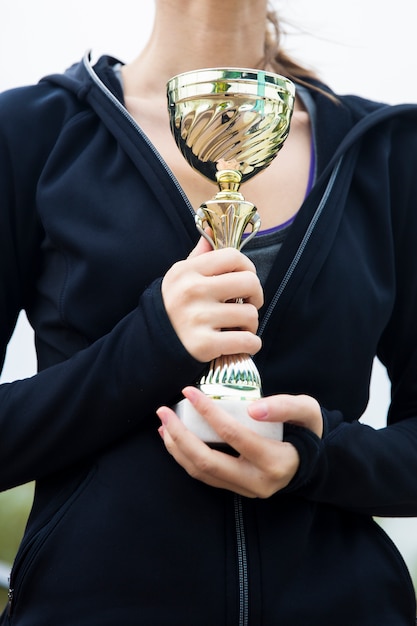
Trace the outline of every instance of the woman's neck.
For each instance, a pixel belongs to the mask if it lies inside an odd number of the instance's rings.
[[[264,53],[264,46],[267,4],[266,0],[205,0],[201,3],[194,0],[156,0],[156,9],[154,26],[150,39],[141,54],[123,70],[130,92],[147,90],[150,97],[165,96],[165,87],[167,80],[175,74],[199,68],[228,66],[253,67],[259,65]]]

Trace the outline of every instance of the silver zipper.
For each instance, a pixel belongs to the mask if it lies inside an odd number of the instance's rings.
[[[257,334],[261,337],[271,316],[273,311],[282,295],[296,268],[320,217],[323,211],[335,182],[343,160],[345,155],[342,155],[337,162],[333,170],[321,200],[311,220],[309,225],[288,269],[265,313],[259,326]]]
[[[249,583],[245,528],[243,516],[243,505],[241,496],[235,493],[234,498],[235,524],[237,545],[239,591],[239,626],[248,626],[249,622]],[[258,336],[262,335],[275,307],[279,300],[296,268],[325,206],[341,166],[343,159],[343,154],[336,164],[333,170],[325,191],[294,257],[289,267],[266,312],[258,331]]]
[[[83,63],[85,68],[92,80],[129,122],[156,156],[174,184],[184,201],[192,215],[194,221],[195,212],[189,200],[174,174],[150,140],[126,108],[103,82],[96,73],[90,61],[90,53],[88,50],[83,57]]]
[[[13,604],[14,589],[9,587],[7,595],[8,600],[7,605],[7,613],[8,617],[11,617],[12,610]]]
[[[248,568],[245,529],[243,515],[242,497],[235,493],[234,498],[234,504],[235,522],[237,545],[238,575],[239,587],[239,626],[248,626],[249,620],[249,597],[248,595],[249,589]]]

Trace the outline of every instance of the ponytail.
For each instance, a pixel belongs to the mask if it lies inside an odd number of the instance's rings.
[[[261,64],[265,68],[269,68],[274,72],[285,76],[294,82],[311,88],[325,95],[334,101],[338,101],[334,95],[314,83],[319,82],[319,78],[314,70],[304,66],[291,57],[282,47],[282,38],[285,33],[280,20],[275,10],[269,9],[267,13],[267,24],[264,51],[264,57]]]

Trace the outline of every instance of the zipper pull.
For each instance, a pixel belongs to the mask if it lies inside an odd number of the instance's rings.
[[[7,613],[10,618],[12,611],[13,597],[14,593],[14,589],[10,588],[9,587],[8,594],[8,608]]]

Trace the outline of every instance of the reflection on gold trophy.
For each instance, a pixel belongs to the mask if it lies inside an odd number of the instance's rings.
[[[182,154],[193,168],[218,185],[219,191],[213,198],[203,203],[196,212],[196,227],[215,249],[230,247],[241,249],[260,229],[260,219],[255,206],[239,192],[240,185],[266,168],[277,154],[288,135],[295,97],[295,89],[292,82],[279,75],[259,70],[232,68],[212,68],[183,73],[172,78],[167,85],[168,106],[171,131]],[[220,357],[212,361],[207,372],[199,382],[199,388],[246,425],[266,436],[281,438],[283,425],[252,421],[246,413],[247,402],[262,396],[260,375],[251,357],[245,354]],[[187,401],[176,404],[176,412],[188,427],[205,441],[219,443],[219,437]],[[214,236],[208,236],[205,229],[208,225]],[[243,239],[243,233],[249,229],[249,234]]]

